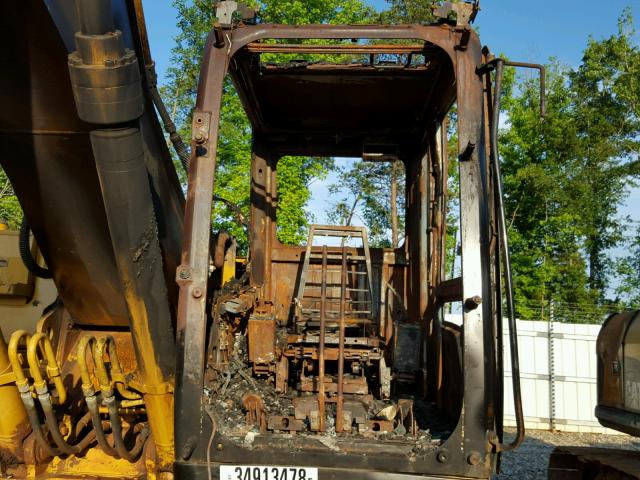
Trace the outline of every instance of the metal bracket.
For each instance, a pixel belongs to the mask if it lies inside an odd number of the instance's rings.
[[[8,372],[1,374],[0,375],[0,386],[4,386],[14,384],[16,381],[16,377],[13,371],[8,371]],[[25,370],[25,374],[28,374],[28,370]],[[8,370],[10,370],[10,366],[9,365]]]
[[[443,2],[442,5],[433,7],[434,14],[437,18],[445,21],[449,20],[449,16],[452,12],[456,14],[456,26],[466,26],[474,21],[480,8],[479,4],[479,0],[472,1],[474,2],[455,3],[447,1]]]
[[[208,141],[209,137],[209,132],[211,116],[211,112],[205,112],[201,111],[194,113],[192,127],[192,140],[198,145],[202,145]]]
[[[252,22],[255,18],[257,13],[256,9],[250,7],[243,3],[239,3],[235,1],[225,0],[216,4],[216,16],[223,27],[228,28],[232,27],[234,23],[233,21],[233,17],[236,12],[239,12],[243,21]]]
[[[168,382],[166,382],[156,385],[149,385],[141,382],[134,378],[128,381],[128,386],[144,394],[157,395],[162,395],[174,392],[174,385]]]

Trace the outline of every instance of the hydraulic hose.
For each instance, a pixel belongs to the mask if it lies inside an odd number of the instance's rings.
[[[158,90],[157,83],[157,75],[155,69],[155,64],[152,62],[146,65],[147,81],[152,101],[162,121],[166,133],[167,133],[176,153],[185,172],[188,176],[189,171],[190,155],[190,151],[185,144],[174,123],[166,107]]]
[[[29,339],[27,346],[27,357],[30,371],[34,381],[34,385],[35,389],[42,388],[47,389],[47,382],[43,377],[40,370],[40,363],[36,353],[39,348],[44,354],[47,364],[46,370],[48,378],[54,381],[58,396],[59,404],[65,404],[67,396],[65,388],[60,375],[60,370],[50,341],[44,333],[37,333]]]
[[[12,369],[16,378],[16,384],[20,393],[21,398],[27,412],[28,419],[36,438],[37,442],[46,454],[50,457],[54,457],[60,455],[60,450],[51,446],[47,440],[41,426],[39,417],[31,391],[28,380],[23,373],[23,368],[17,352],[19,344],[24,337],[28,343],[30,339],[30,334],[24,330],[19,330],[14,332],[10,340],[8,351]]]
[[[124,383],[124,374],[117,353],[115,340],[112,336],[108,336],[101,339],[94,344],[94,352],[96,352],[94,360],[96,367],[96,375],[103,386],[111,388],[113,385],[120,395],[125,399],[131,401],[137,401],[142,400],[142,396],[127,389]],[[103,356],[105,352],[105,347],[111,364],[109,373],[104,364]]]
[[[157,86],[153,85],[150,89],[152,100],[163,122],[164,128],[167,133],[176,153],[185,172],[188,176],[190,159],[190,152],[182,138],[177,131],[176,127],[171,118],[160,96]],[[155,75],[155,70],[152,74]]]
[[[80,370],[81,376],[83,394],[88,408],[98,444],[106,454],[114,457],[118,456],[117,452],[108,442],[102,425],[102,421],[100,415],[98,401],[96,395],[86,362],[86,355],[87,347],[94,345],[96,341],[95,337],[86,335],[80,339],[77,349],[77,359]]]
[[[38,349],[44,354],[47,364],[47,377],[55,382],[60,404],[64,404],[66,400],[66,392],[60,376],[60,372],[51,343],[45,333],[37,333],[30,338],[27,345],[27,357],[31,374],[34,379],[34,388],[36,392],[44,414],[47,427],[51,436],[59,451],[65,454],[76,455],[82,452],[95,440],[95,436],[90,434],[74,445],[69,444],[61,434],[58,421],[53,407],[47,383],[40,371],[40,362],[37,353]]]
[[[149,434],[149,430],[145,428],[139,435],[133,448],[130,451],[126,446],[122,430],[122,423],[118,413],[118,409],[112,385],[113,383],[109,376],[108,372],[104,363],[104,353],[108,351],[110,362],[118,369],[120,368],[115,351],[115,341],[113,337],[108,336],[99,339],[96,343],[94,349],[94,362],[96,367],[96,371],[103,397],[103,403],[107,408],[111,425],[114,442],[114,448],[120,457],[131,462],[135,462],[142,451],[145,442]]]
[[[166,107],[158,90],[157,79],[157,74],[155,68],[155,64],[152,59],[149,44],[144,15],[143,5],[141,0],[135,0],[134,5],[143,60],[147,77],[147,83],[151,96],[152,101],[162,121],[166,133],[167,133],[176,153],[185,172],[188,176],[189,171],[190,155],[190,151],[184,142],[175,125]]]
[[[57,448],[52,447],[48,442],[42,430],[39,417],[35,407],[35,403],[30,391],[20,391],[21,397],[27,411],[29,421],[36,436],[36,440],[45,453],[49,456],[53,457],[61,455],[61,451]]]
[[[30,235],[31,231],[26,216],[23,216],[23,218],[19,232],[19,250],[21,258],[27,270],[37,277],[45,279],[51,279],[52,275],[49,270],[40,266],[34,258],[33,258],[30,246]]]
[[[72,455],[76,455],[82,452],[96,439],[96,436],[89,434],[76,445],[71,445],[65,440],[60,432],[58,422],[56,418],[50,398],[50,394],[47,392],[38,392],[37,390],[39,400],[45,415],[46,424],[54,442],[62,453]]]
[[[149,435],[149,430],[145,427],[137,438],[132,450],[130,450],[126,447],[122,430],[122,425],[118,411],[116,401],[114,396],[109,397],[104,397],[103,404],[107,407],[114,440],[115,449],[120,457],[131,462],[135,462],[141,453],[146,440]]]

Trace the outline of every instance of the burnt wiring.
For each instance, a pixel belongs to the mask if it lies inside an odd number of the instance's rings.
[[[223,304],[228,301],[252,290],[248,285],[251,265],[249,263],[246,270],[240,278],[231,280],[220,289],[214,293],[211,311],[212,320],[209,338],[208,356],[212,369],[215,373],[214,378],[224,377],[224,384],[217,383],[216,387],[213,390],[224,392],[230,381],[237,373],[243,376],[248,375],[248,381],[252,384],[252,378],[243,371],[245,367],[240,359],[230,355],[224,360],[227,360],[219,364],[215,357],[214,346],[219,346],[220,327],[227,329],[228,325],[234,330],[241,330],[242,326],[241,324],[232,325],[223,319],[224,312],[223,309]],[[234,345],[232,351],[237,351]]]

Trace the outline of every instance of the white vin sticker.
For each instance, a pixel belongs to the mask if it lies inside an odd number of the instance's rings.
[[[220,480],[318,480],[318,469],[306,467],[287,467],[265,466],[248,466],[226,465],[220,465]]]

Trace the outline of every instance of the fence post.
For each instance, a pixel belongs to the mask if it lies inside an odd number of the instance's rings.
[[[556,431],[556,401],[555,368],[554,328],[555,315],[553,299],[550,303],[549,314],[548,337],[548,357],[549,379],[549,427],[550,431]]]

